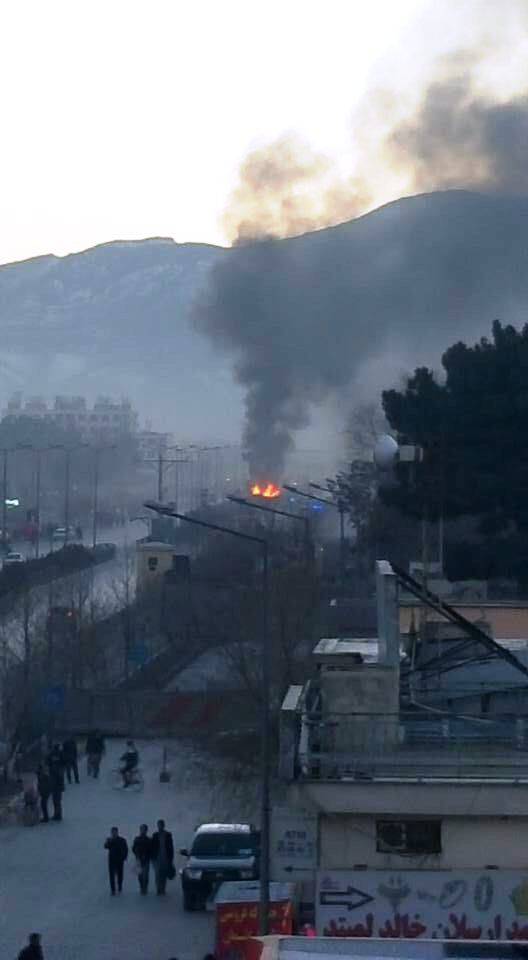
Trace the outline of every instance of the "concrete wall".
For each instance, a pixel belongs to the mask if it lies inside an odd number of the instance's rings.
[[[335,714],[336,726],[329,725],[325,730],[323,745],[323,753],[347,754],[352,751],[384,751],[398,740],[399,672],[397,668],[376,666],[361,665],[345,670],[322,670],[321,677],[323,716],[330,721]]]
[[[138,542],[136,546],[136,569],[138,590],[146,589],[150,585],[159,581],[162,576],[172,568],[173,558],[177,552],[175,547],[168,544],[153,542]]]
[[[494,817],[448,817],[442,819],[442,853],[438,855],[422,856],[401,856],[376,852],[376,818],[371,816],[321,816],[320,821],[320,868],[325,869],[350,869],[358,865],[381,869],[480,869],[490,865],[505,868],[526,868],[526,852],[519,838],[525,834],[528,823],[528,816],[520,818]]]
[[[456,780],[435,782],[359,781],[297,781],[288,787],[288,804],[306,809],[316,810],[322,814],[347,815],[410,816],[417,814],[434,817],[493,817],[510,816],[523,819],[528,813],[528,773],[519,768],[516,782],[509,781],[489,780],[460,781]]]

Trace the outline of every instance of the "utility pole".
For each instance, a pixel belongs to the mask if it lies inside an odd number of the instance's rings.
[[[5,552],[7,545],[7,532],[6,528],[7,524],[7,499],[8,493],[7,484],[8,462],[8,449],[4,448],[2,451],[3,457],[3,476],[2,489],[3,493],[2,508],[2,544]]]
[[[38,559],[40,550],[40,509],[41,487],[41,460],[42,452],[39,448],[36,452],[36,513],[35,517],[36,525],[35,552],[35,558]]]
[[[92,545],[95,550],[97,543],[98,508],[99,479],[100,467],[100,456],[103,451],[116,450],[116,444],[110,444],[108,445],[99,445],[94,448],[94,470],[93,493],[93,516],[92,539]]]
[[[260,906],[259,933],[266,936],[269,932],[269,888],[270,866],[270,745],[271,741],[270,720],[270,668],[269,617],[268,540],[175,512],[162,504],[146,501],[145,506],[163,516],[171,516],[184,522],[256,544],[261,552],[262,564],[261,599],[261,648],[262,698],[260,744],[261,749],[260,762],[261,837],[260,876]]]
[[[146,463],[156,463],[157,467],[157,488],[158,502],[163,504],[164,490],[164,481],[165,467],[169,465],[189,462],[184,458],[169,458],[165,456],[166,452],[172,450],[180,451],[183,449],[179,446],[166,447],[160,443],[158,454],[155,458],[147,458],[142,461]]]
[[[70,501],[70,472],[71,450],[72,449],[68,448],[65,451],[65,484],[64,507],[64,523],[65,529],[64,542],[64,546],[68,545],[69,533]]]

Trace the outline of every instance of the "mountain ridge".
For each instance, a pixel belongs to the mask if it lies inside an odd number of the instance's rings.
[[[49,254],[0,266],[1,400],[17,388],[29,393],[129,394],[137,407],[159,425],[189,435],[207,421],[208,431],[235,438],[240,428],[242,391],[232,380],[233,357],[225,350],[219,353],[192,327],[192,306],[214,280],[214,266],[243,261],[246,246],[229,248],[194,242],[179,244],[170,238],[155,237],[129,241],[112,240],[63,257]],[[288,302],[281,302],[282,315],[289,324],[288,307],[299,314],[291,331],[316,330],[319,315],[330,333],[351,327],[346,339],[352,376],[365,389],[379,386],[417,361],[436,365],[443,350],[455,339],[473,338],[488,333],[495,315],[516,325],[525,319],[528,294],[528,202],[527,198],[458,190],[415,195],[391,202],[356,219],[272,243],[280,253],[283,283],[288,289]],[[335,347],[336,372],[343,381],[346,361]],[[275,278],[263,278],[263,292]]]

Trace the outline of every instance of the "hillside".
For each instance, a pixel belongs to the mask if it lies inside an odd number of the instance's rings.
[[[340,384],[351,370],[376,388],[380,377],[391,376],[414,360],[435,363],[442,349],[455,339],[487,333],[495,316],[518,324],[528,318],[528,200],[453,191],[402,199],[354,221],[275,244],[281,284],[273,286],[273,278],[262,276],[260,309],[278,310],[284,329],[277,333],[277,350],[289,350],[292,369],[311,349],[328,368],[325,375],[331,379],[333,364]],[[0,401],[14,389],[50,394],[61,392],[128,394],[143,413],[189,437],[207,419],[210,434],[236,437],[240,415],[240,389],[232,386],[229,356],[216,354],[209,342],[189,324],[189,309],[197,293],[203,290],[214,264],[244,262],[248,248],[233,250],[155,239],[142,241],[108,243],[65,258],[46,256],[0,267],[0,319],[2,336]],[[302,342],[306,332],[313,343]]]

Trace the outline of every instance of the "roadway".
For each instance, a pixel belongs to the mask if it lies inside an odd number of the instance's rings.
[[[20,826],[1,828],[2,868],[0,872],[0,939],[3,957],[16,957],[31,931],[41,932],[45,960],[167,960],[172,956],[184,960],[199,960],[214,947],[214,917],[209,913],[183,913],[178,878],[168,885],[166,897],[157,897],[152,886],[147,897],[140,896],[130,857],[125,868],[123,895],[110,897],[103,844],[114,824],[130,844],[144,821],[152,831],[158,818],[165,819],[167,828],[173,833],[175,849],[188,846],[196,823],[215,818],[219,812],[212,809],[211,791],[204,786],[193,765],[193,757],[179,744],[171,750],[172,780],[167,784],[159,782],[163,744],[158,741],[139,744],[146,789],[138,794],[113,789],[106,780],[124,748],[123,742],[110,742],[99,780],[87,779],[82,765],[80,785],[67,786],[64,798],[64,821],[31,827]],[[183,859],[176,855],[175,865],[178,869]]]

